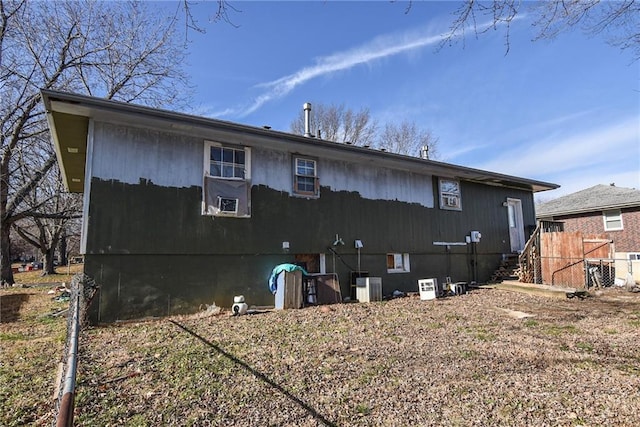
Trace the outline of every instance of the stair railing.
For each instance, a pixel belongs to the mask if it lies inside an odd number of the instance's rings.
[[[523,250],[519,256],[520,271],[519,276],[519,281],[527,283],[540,283],[541,278],[540,278],[538,273],[540,269],[539,267],[540,259],[538,248],[540,247],[540,241],[541,225],[539,221],[536,228],[528,240]]]

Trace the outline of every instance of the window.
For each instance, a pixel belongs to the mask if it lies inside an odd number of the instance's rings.
[[[603,213],[604,227],[605,231],[610,231],[623,230],[623,225],[622,218],[620,210],[612,210],[608,211],[604,211]]]
[[[460,185],[459,181],[451,179],[439,178],[440,209],[451,210],[462,210],[461,205],[461,196]]]
[[[387,273],[401,273],[410,271],[409,254],[405,253],[387,253]]]
[[[246,173],[245,149],[230,148],[212,145],[210,148],[210,159],[209,176],[231,179],[245,179]]]
[[[250,217],[250,149],[246,147],[228,145],[210,141],[206,141],[204,145],[203,215],[234,217]]]
[[[515,228],[516,226],[516,219],[515,206],[509,203],[508,208],[508,215],[509,227],[511,228]]]
[[[317,161],[307,158],[296,157],[294,160],[294,186],[293,190],[294,194],[308,196],[319,197],[319,183],[317,175]]]

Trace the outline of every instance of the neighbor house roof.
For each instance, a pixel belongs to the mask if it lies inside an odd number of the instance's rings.
[[[67,189],[71,192],[83,192],[85,183],[85,164],[88,150],[92,147],[86,143],[91,136],[90,127],[92,119],[107,121],[134,126],[148,126],[170,132],[185,132],[206,137],[213,131],[227,136],[241,139],[244,143],[273,148],[303,150],[320,157],[333,158],[356,162],[366,162],[373,167],[386,167],[450,178],[455,178],[484,184],[529,190],[535,192],[556,189],[560,185],[471,168],[373,149],[282,132],[269,129],[163,110],[100,98],[42,89],[41,93],[59,164]]]
[[[566,215],[631,207],[640,206],[640,190],[601,184],[573,193],[558,198],[547,202],[536,205],[536,217],[539,218]]]

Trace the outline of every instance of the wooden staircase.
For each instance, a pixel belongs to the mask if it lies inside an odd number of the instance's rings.
[[[500,265],[494,272],[487,283],[500,283],[504,280],[517,281],[520,279],[520,273],[521,269],[519,259],[519,254],[504,254]]]
[[[513,280],[525,283],[538,284],[542,284],[540,244],[540,234],[546,232],[561,232],[564,230],[563,223],[554,221],[538,221],[536,228],[530,236],[524,248],[520,254],[509,254],[503,255],[503,259],[499,267],[493,274],[488,283],[500,283],[504,280]]]
[[[536,228],[528,240],[522,252],[519,257],[519,264],[521,267],[519,274],[519,281],[527,283],[542,284],[541,277],[540,255],[539,251],[540,245],[540,234],[545,231],[555,231],[556,228],[561,228],[561,224],[545,221],[539,221]]]

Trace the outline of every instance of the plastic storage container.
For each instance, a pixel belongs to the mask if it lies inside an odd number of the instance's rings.
[[[356,299],[360,302],[367,302],[382,301],[382,281],[381,277],[361,277],[356,279]]]
[[[418,280],[418,285],[420,297],[421,300],[431,300],[436,299],[437,293],[437,278],[429,278],[427,279],[422,279]]]

